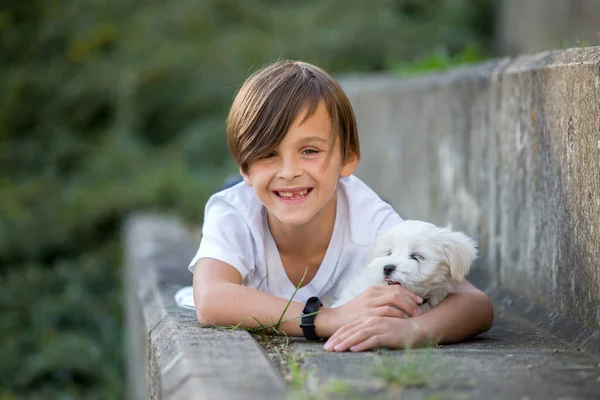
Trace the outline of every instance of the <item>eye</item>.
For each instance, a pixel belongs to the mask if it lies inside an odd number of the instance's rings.
[[[303,154],[308,155],[315,155],[319,153],[319,150],[314,149],[310,148],[312,149],[306,149],[302,151]]]
[[[392,250],[387,250],[385,254],[387,255],[385,256],[391,256],[392,254]]]
[[[266,155],[261,158],[262,160],[266,160],[274,157],[278,154],[274,153],[276,152],[272,152]]]
[[[414,252],[410,254],[409,258],[415,261],[419,262],[424,261],[424,257],[421,254]]]

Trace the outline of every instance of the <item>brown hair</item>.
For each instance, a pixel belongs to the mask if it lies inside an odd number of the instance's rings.
[[[333,139],[339,136],[343,162],[348,162],[351,156],[360,157],[359,141],[355,117],[350,102],[340,86],[329,74],[317,67],[305,62],[289,60],[281,60],[251,75],[239,90],[233,102],[227,121],[227,139],[231,154],[243,171],[247,174],[249,164],[267,155],[277,147],[300,112],[307,108],[306,118],[310,117],[315,111],[320,101],[323,100],[332,120]]]

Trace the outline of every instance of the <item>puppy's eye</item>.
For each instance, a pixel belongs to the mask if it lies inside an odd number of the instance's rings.
[[[390,250],[389,250],[385,252],[386,256],[391,256],[392,255],[392,251]]]
[[[423,261],[424,261],[424,257],[420,254],[415,252],[413,253],[411,253],[409,257],[413,260],[418,262]]]

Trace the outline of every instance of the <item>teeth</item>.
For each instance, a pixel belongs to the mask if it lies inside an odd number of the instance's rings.
[[[294,198],[298,198],[306,196],[308,192],[308,188],[304,190],[299,192],[290,193],[292,192],[278,192],[279,196],[283,198],[291,199]]]

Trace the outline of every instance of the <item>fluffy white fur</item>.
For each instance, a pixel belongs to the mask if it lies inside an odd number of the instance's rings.
[[[476,242],[461,232],[452,231],[451,227],[441,228],[430,223],[413,220],[407,220],[379,234],[375,242],[370,263],[360,276],[355,277],[348,285],[342,288],[340,296],[333,302],[333,306],[339,306],[348,302],[371,286],[378,285],[399,284],[426,300],[420,307],[422,312],[429,310],[443,300],[452,290],[454,283],[462,281],[468,272],[472,262],[477,257]]]

